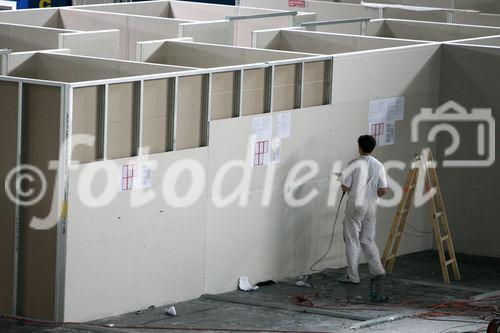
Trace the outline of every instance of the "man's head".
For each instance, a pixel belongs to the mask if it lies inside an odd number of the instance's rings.
[[[374,137],[370,135],[363,135],[358,138],[358,142],[359,150],[360,155],[370,155],[376,146],[376,141]]]

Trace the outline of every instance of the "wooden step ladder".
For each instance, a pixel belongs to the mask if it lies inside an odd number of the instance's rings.
[[[450,279],[448,268],[451,264],[454,280],[460,280],[460,274],[456,257],[453,243],[444,206],[436,170],[436,163],[434,162],[430,148],[425,148],[420,155],[418,153],[414,156],[409,174],[405,184],[403,196],[400,202],[395,215],[382,258],[382,262],[389,274],[393,272],[399,246],[402,238],[410,209],[412,205],[416,190],[420,172],[425,172],[425,182],[426,194],[433,190],[432,200],[432,217],[433,231],[439,256],[443,279],[446,284],[450,284]],[[448,254],[448,259],[446,255],[445,249]]]

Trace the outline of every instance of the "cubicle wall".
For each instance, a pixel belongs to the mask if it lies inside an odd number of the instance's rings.
[[[472,45],[483,46],[500,47],[500,36],[490,36],[488,37],[484,37],[465,39],[454,41],[453,40],[453,44],[461,44]]]
[[[327,21],[351,18],[368,17],[374,19],[388,18],[435,22],[477,25],[484,26],[500,26],[500,15],[490,13],[500,13],[498,2],[492,0],[484,1],[471,0],[462,2],[454,1],[455,5],[454,7],[450,1],[446,0],[442,2],[432,0],[419,2],[409,1],[401,3],[401,1],[373,1],[373,3],[356,1],[341,1],[343,2],[320,0],[304,0],[304,7],[294,7],[286,0],[276,0],[272,1],[262,0],[240,0],[241,5],[284,10],[297,9],[306,12],[316,12],[318,21]],[[347,32],[358,29],[358,25],[352,24],[338,28],[348,29],[340,32]],[[477,10],[485,11],[484,13],[475,11]]]
[[[84,164],[70,172],[70,188],[77,188],[82,175],[104,168],[118,172],[127,165],[154,161],[153,182],[149,190],[158,195],[143,208],[132,208],[129,204],[134,192],[120,191],[119,177],[108,175],[115,199],[104,207],[89,210],[76,191],[70,192],[67,242],[65,320],[91,319],[132,310],[151,304],[162,304],[195,297],[205,292],[220,292],[234,289],[238,276],[249,275],[252,281],[281,278],[307,272],[310,265],[327,245],[328,232],[335,205],[328,206],[328,189],[333,176],[332,161],[350,161],[356,154],[355,140],[368,126],[368,104],[372,99],[405,96],[405,120],[397,125],[396,146],[379,148],[377,156],[383,160],[394,159],[409,160],[419,146],[411,143],[407,129],[412,116],[423,107],[435,107],[438,99],[439,45],[404,47],[398,50],[376,51],[337,57],[333,69],[334,86],[332,98],[327,74],[331,69],[331,58],[304,58],[298,62],[290,60],[243,68],[243,78],[248,77],[247,71],[258,70],[275,74],[263,81],[262,93],[271,92],[262,104],[271,108],[263,111],[272,117],[275,132],[279,117],[290,116],[291,137],[282,139],[280,161],[274,165],[276,178],[265,189],[264,180],[272,166],[252,168],[249,202],[244,208],[236,202],[219,209],[215,199],[217,173],[223,165],[232,160],[248,163],[248,143],[253,121],[265,115],[237,115],[232,105],[204,103],[210,95],[213,103],[215,95],[231,84],[232,70],[223,70],[187,73],[182,76],[116,80],[74,84],[74,94],[98,96],[95,87],[107,86],[132,84],[143,87],[143,113],[169,119],[169,112],[175,112],[176,126],[168,125],[176,140],[173,151],[162,154],[168,147],[157,150],[157,154]],[[175,207],[161,197],[164,172],[176,162],[187,158],[196,160],[204,179],[199,198],[188,208]],[[295,164],[304,159],[315,160],[320,171],[299,188],[284,188],[286,176]],[[291,208],[283,196],[289,191],[298,197],[305,195],[315,187],[320,194],[306,207]],[[198,124],[201,118],[207,126],[207,132],[195,126],[195,132],[207,140],[205,145],[194,142],[180,145],[188,128],[192,134],[194,123]],[[338,267],[344,264],[342,243],[338,237],[332,256],[324,263],[324,267]],[[379,245],[383,244],[394,209],[381,209]],[[431,248],[431,240],[418,238],[405,242],[402,253]],[[236,173],[230,173],[221,188],[223,195],[230,194],[242,178]],[[173,185],[178,193],[186,193],[192,184],[192,174],[186,173]],[[425,228],[428,221],[425,207],[413,212],[412,218],[417,228]],[[296,78],[289,81],[290,74],[304,69],[301,99],[290,98],[298,88]],[[246,93],[254,94],[253,79],[236,90],[239,100],[245,100]],[[104,190],[105,174],[96,174],[91,188],[99,194]],[[159,89],[164,90],[173,87],[175,94],[167,94],[169,100],[148,99]],[[391,170],[391,175],[399,182],[403,182],[405,170]],[[220,115],[217,120],[206,121],[214,111]],[[383,75],[385,85],[372,84]],[[270,206],[261,205],[264,196],[270,199]],[[122,296],[122,289],[138,290]],[[74,116],[80,102],[73,100]],[[98,226],[103,232],[98,234],[91,232]],[[321,96],[315,97],[319,87],[323,87]],[[155,139],[168,137],[168,130]],[[287,105],[288,100],[297,101],[298,105]],[[96,269],[88,272],[90,261]],[[91,105],[103,105],[93,99]],[[88,307],[89,301],[100,306]],[[409,60],[403,64],[401,58]],[[96,110],[90,114],[95,118]]]
[[[322,54],[336,54],[350,52],[362,51],[412,45],[422,44],[422,42],[411,40],[371,37],[329,33],[313,32],[309,32],[297,30],[276,30],[258,31],[254,32],[254,47],[265,49],[299,52],[312,52]]]
[[[38,204],[27,207],[17,206],[21,216],[5,223],[5,235],[10,235],[4,244],[10,247],[5,261],[12,262],[2,273],[7,281],[14,278],[9,274],[13,259],[19,259],[19,284],[15,298],[18,315],[49,319],[83,320],[110,314],[109,307],[124,312],[155,300],[166,301],[197,296],[202,289],[194,288],[204,269],[198,265],[185,276],[169,271],[170,280],[183,281],[183,287],[173,292],[172,285],[159,278],[155,284],[145,280],[141,282],[156,288],[161,284],[171,290],[170,294],[149,293],[137,290],[142,296],[127,301],[110,295],[118,291],[100,282],[100,278],[107,279],[120,271],[104,263],[108,258],[94,242],[96,238],[104,241],[108,234],[91,232],[94,223],[103,218],[115,229],[116,220],[131,221],[126,208],[122,207],[122,214],[110,220],[98,209],[91,209],[82,214],[79,193],[82,183],[71,187],[71,176],[67,178],[70,159],[99,168],[104,163],[119,165],[123,162],[148,157],[150,153],[176,152],[157,156],[172,161],[176,155],[197,158],[203,163],[209,141],[209,124],[212,107],[220,117],[240,117],[247,113],[265,113],[286,106],[281,105],[282,95],[297,94],[291,108],[329,104],[331,100],[331,56],[325,56],[290,59],[290,54],[282,52],[279,60],[228,69],[198,71],[190,68],[119,61],[52,53],[10,54],[10,77],[2,77],[2,94],[8,94],[11,101],[22,101],[21,111],[13,104],[11,110],[12,118],[22,114],[23,141],[18,149],[11,145],[14,157],[21,153],[23,163],[30,163],[44,171],[50,191]],[[196,232],[192,227],[203,230],[205,195],[198,204],[188,209],[164,208],[167,214],[180,214],[174,221],[182,221],[186,232]],[[241,84],[235,87],[233,99],[242,103],[226,105],[224,99],[217,99],[218,94],[229,92],[216,90],[227,84],[228,75],[241,78]],[[70,138],[76,143],[82,133],[95,139],[78,147],[72,154],[61,144]],[[107,307],[107,302],[101,302],[102,308],[92,306],[101,295],[111,302],[119,300],[115,306]],[[56,171],[47,171],[48,160],[59,160],[60,168]],[[111,212],[115,204],[123,205],[119,183],[117,200],[104,210]],[[21,240],[20,253],[16,255],[12,246],[14,239]],[[16,164],[16,160],[2,162],[2,172]],[[12,304],[7,297],[1,308],[11,312]],[[90,247],[101,253],[102,262],[89,253]],[[10,129],[1,134],[5,140],[17,134]],[[2,197],[2,208],[17,210]],[[128,225],[133,234],[142,230],[135,223]],[[12,227],[22,225],[19,236],[12,235]],[[119,236],[120,230],[111,230],[119,242],[128,238]],[[155,236],[171,228],[165,223],[166,229],[151,230]],[[130,276],[132,280],[121,277],[125,286],[139,278]],[[255,71],[263,74],[261,84],[256,78]],[[158,266],[160,276],[165,273],[164,266]],[[95,270],[89,269],[88,260],[92,260]],[[196,259],[204,262],[203,255],[195,254]],[[173,244],[165,243],[162,236],[161,243],[171,248]],[[179,251],[173,260],[182,260]],[[269,54],[281,52],[262,51],[262,55]],[[286,81],[292,72],[295,80]],[[46,129],[52,134],[42,138]],[[66,225],[66,219],[74,221],[72,225]],[[173,233],[173,239],[179,239],[179,233]],[[113,240],[98,243],[112,245]],[[143,242],[139,239],[136,245],[143,247]],[[263,97],[260,103],[255,97],[259,95]],[[184,242],[191,250],[192,242]],[[162,183],[154,182],[159,190]],[[131,265],[121,266],[129,271]],[[95,282],[105,290],[94,287]],[[12,289],[7,288],[6,293],[14,293]],[[155,255],[143,250],[144,255]],[[99,228],[106,228],[106,221]],[[138,265],[133,271],[141,270]],[[151,248],[155,254],[158,248]]]
[[[269,9],[249,8],[234,6],[204,4],[181,1],[154,1],[146,3],[131,3],[84,6],[76,8],[101,12],[119,13],[152,17],[163,17],[194,21],[190,24],[181,25],[182,32],[179,36],[186,37],[193,37],[195,41],[230,45],[251,46],[251,32],[255,30],[296,26],[303,22],[316,20],[315,13],[308,13],[293,11],[280,11]]]
[[[493,120],[498,119],[500,108],[500,99],[497,89],[499,82],[500,47],[486,46],[452,45],[448,44],[443,46],[442,57],[443,68],[440,80],[440,99],[442,103],[452,100],[458,102],[466,110],[450,108],[447,113],[470,112],[469,121],[451,121],[443,119],[444,123],[448,122],[460,132],[460,141],[458,150],[452,155],[445,154],[445,150],[454,143],[449,134],[445,132],[438,136],[438,151],[443,160],[467,160],[475,163],[483,161],[483,165],[450,167],[440,173],[445,203],[449,208],[447,212],[454,238],[457,251],[477,255],[483,255],[500,257],[500,250],[497,244],[500,227],[495,218],[495,205],[500,193],[500,182],[498,178],[498,162],[495,162],[495,156],[499,156],[498,138],[499,132]],[[479,108],[485,108],[492,111],[490,115],[485,111],[476,110]]]
[[[412,115],[422,107],[435,107],[438,97],[439,45],[405,47],[337,56],[332,70],[331,56],[277,61],[245,66],[240,69],[193,71],[182,74],[160,74],[147,76],[74,83],[68,87],[73,134],[97,135],[96,145],[75,150],[72,159],[83,161],[69,171],[67,235],[61,235],[66,251],[60,274],[66,274],[57,286],[65,285],[64,299],[58,296],[58,315],[66,320],[86,320],[138,309],[150,304],[162,304],[196,297],[202,293],[232,290],[239,275],[249,275],[253,281],[307,273],[309,266],[326,246],[334,205],[328,206],[329,183],[334,179],[332,161],[349,161],[356,155],[355,140],[368,126],[368,105],[372,99],[405,96],[405,120],[397,124],[396,146],[379,148],[377,156],[383,160],[394,159],[408,160],[420,146],[410,143],[407,129]],[[221,166],[231,160],[246,161],[252,120],[270,113],[276,127],[279,117],[290,115],[291,137],[282,139],[280,160],[276,165],[276,177],[266,189],[263,181],[272,166],[252,168],[249,203],[245,208],[234,203],[222,209],[216,206],[215,181]],[[162,197],[163,173],[175,162],[187,158],[198,161],[205,178],[200,197],[188,208],[174,207]],[[127,165],[144,163],[147,159],[157,163],[150,189],[159,195],[144,207],[134,208],[129,204],[136,191],[121,191],[120,177],[112,175]],[[111,174],[97,173],[91,183],[91,190],[101,194],[106,183],[116,197],[104,207],[89,208],[77,189],[82,189],[81,177],[106,167]],[[285,178],[295,164],[304,159],[315,160],[320,171],[299,188],[285,188]],[[243,85],[236,85],[233,100],[254,101],[258,91],[266,97],[253,112],[245,113],[244,109],[253,103],[243,102],[244,108],[217,103],[216,94],[232,93],[224,88],[232,85],[231,77],[240,76],[243,70]],[[288,205],[284,195],[289,191],[300,198],[314,188],[320,193],[314,201],[305,207],[293,208]],[[323,267],[338,267],[344,264],[343,246],[340,237]],[[379,245],[383,244],[394,209],[381,209]],[[431,239],[417,239],[405,241],[402,253],[431,248]],[[230,173],[222,188],[222,193],[230,193],[240,181],[239,175]],[[188,172],[172,187],[184,194],[193,183]],[[427,213],[422,209],[413,212],[412,218],[417,228],[425,228]],[[141,153],[149,140],[156,144],[155,156]],[[391,176],[400,183],[404,177],[404,170],[391,170]],[[261,88],[256,87],[255,73],[263,70]],[[167,125],[152,138],[144,134],[157,130],[164,120]],[[142,92],[139,105],[130,98],[134,91]],[[271,201],[269,206],[259,205],[267,195]],[[139,133],[135,131],[136,119],[142,119]],[[138,291],[123,295],[122,289]],[[384,76],[384,85],[374,84]],[[210,121],[212,112],[220,116]],[[101,119],[108,119],[103,128]],[[119,144],[112,137],[121,137]],[[335,85],[332,91],[332,72]],[[115,145],[120,152],[115,156]]]
[[[368,36],[429,41],[447,41],[461,39],[496,35],[500,32],[500,28],[496,27],[477,26],[417,21],[407,20],[384,19],[368,21],[365,33]],[[338,32],[343,31],[342,24],[337,24],[333,25],[325,25],[317,26],[315,30],[323,32]],[[360,34],[359,22],[358,27],[351,30],[349,34]]]
[[[476,10],[481,12],[490,13],[500,13],[500,4],[495,0],[377,0],[371,2],[409,6],[438,7],[441,8],[447,8],[467,10]],[[334,0],[319,0],[322,1],[336,1]]]
[[[118,43],[120,56],[136,57],[146,63],[70,55],[78,40],[66,41],[71,49],[60,49],[49,52],[24,52],[5,55],[7,76],[0,76],[0,97],[5,100],[5,121],[0,124],[0,141],[6,158],[0,161],[1,176],[20,163],[30,163],[40,168],[48,181],[48,191],[41,201],[28,207],[15,204],[1,192],[0,257],[7,264],[0,267],[1,290],[0,311],[56,321],[84,321],[189,299],[203,294],[234,290],[239,276],[247,276],[254,282],[309,273],[310,266],[328,246],[332,219],[337,208],[340,190],[336,175],[357,153],[356,138],[371,130],[369,119],[370,106],[382,99],[401,98],[402,113],[395,123],[394,143],[377,147],[376,157],[388,163],[392,205],[379,208],[377,244],[383,247],[413,154],[425,146],[441,149],[447,141],[413,143],[410,124],[423,108],[436,108],[449,97],[471,105],[480,102],[484,92],[488,93],[485,104],[496,104],[494,88],[495,71],[487,72],[486,65],[497,61],[497,49],[424,43],[393,38],[404,35],[423,40],[498,35],[496,28],[452,26],[452,33],[438,25],[420,24],[410,21],[374,21],[373,35],[379,33],[391,38],[351,36],[288,30],[255,32],[253,42],[264,50],[181,41],[165,40],[134,43],[142,38],[154,38],[149,32],[102,24],[111,38],[118,38],[116,31],[136,34],[127,38],[127,48]],[[146,16],[67,10],[23,11],[15,20],[28,20],[38,26],[93,30],[84,24],[87,17],[105,21],[126,17],[127,24],[148,25]],[[345,266],[345,253],[339,224],[332,252],[318,268]],[[432,249],[432,234],[425,237],[405,237],[400,254]],[[412,226],[420,230],[430,230],[429,206],[425,205],[411,211]],[[266,135],[271,164],[260,163],[253,136]],[[451,224],[453,233],[457,227],[457,251],[475,247],[465,236],[468,226]],[[444,192],[453,188],[454,171],[441,170]],[[316,196],[310,203],[297,207],[291,203],[311,193]],[[231,193],[247,178],[240,197],[231,202]],[[294,175],[306,175],[301,184],[289,184]],[[178,197],[193,194],[194,200],[180,203]],[[79,35],[91,50],[92,38]],[[220,180],[220,172],[232,166],[237,165]],[[173,19],[156,17],[152,25]],[[464,222],[474,221],[472,215],[463,214]],[[431,123],[420,127],[427,132],[435,125]],[[472,173],[479,184],[484,175]],[[479,223],[489,224],[484,214]],[[53,159],[56,168],[47,169]],[[234,63],[224,63],[230,55]],[[13,174],[19,179],[26,173]]]

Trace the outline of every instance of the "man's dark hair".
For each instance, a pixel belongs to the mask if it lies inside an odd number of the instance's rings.
[[[376,145],[376,141],[374,137],[370,135],[363,135],[358,138],[358,144],[360,148],[364,153],[369,154],[375,149]]]

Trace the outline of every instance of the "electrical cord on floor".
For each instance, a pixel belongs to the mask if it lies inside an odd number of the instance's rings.
[[[63,326],[68,325],[102,328],[110,330],[115,329],[118,333],[120,329],[129,329],[149,331],[161,330],[163,331],[167,330],[174,331],[196,331],[205,332],[209,331],[216,332],[255,332],[286,333],[332,333],[329,331],[301,331],[269,329],[259,329],[223,328],[195,327],[181,327],[172,325],[170,326],[142,326],[114,325],[112,326],[104,324],[77,322],[55,322],[43,320],[38,320],[17,316],[0,315],[0,319],[4,319],[37,326],[44,326],[48,327],[53,326]]]
[[[333,225],[330,242],[328,248],[322,256],[315,262],[310,266],[310,271],[315,272],[319,272],[319,270],[314,269],[314,267],[324,260],[329,253],[333,245],[334,241],[336,225],[337,225],[339,215],[342,202],[346,192],[343,192],[337,209]]]

